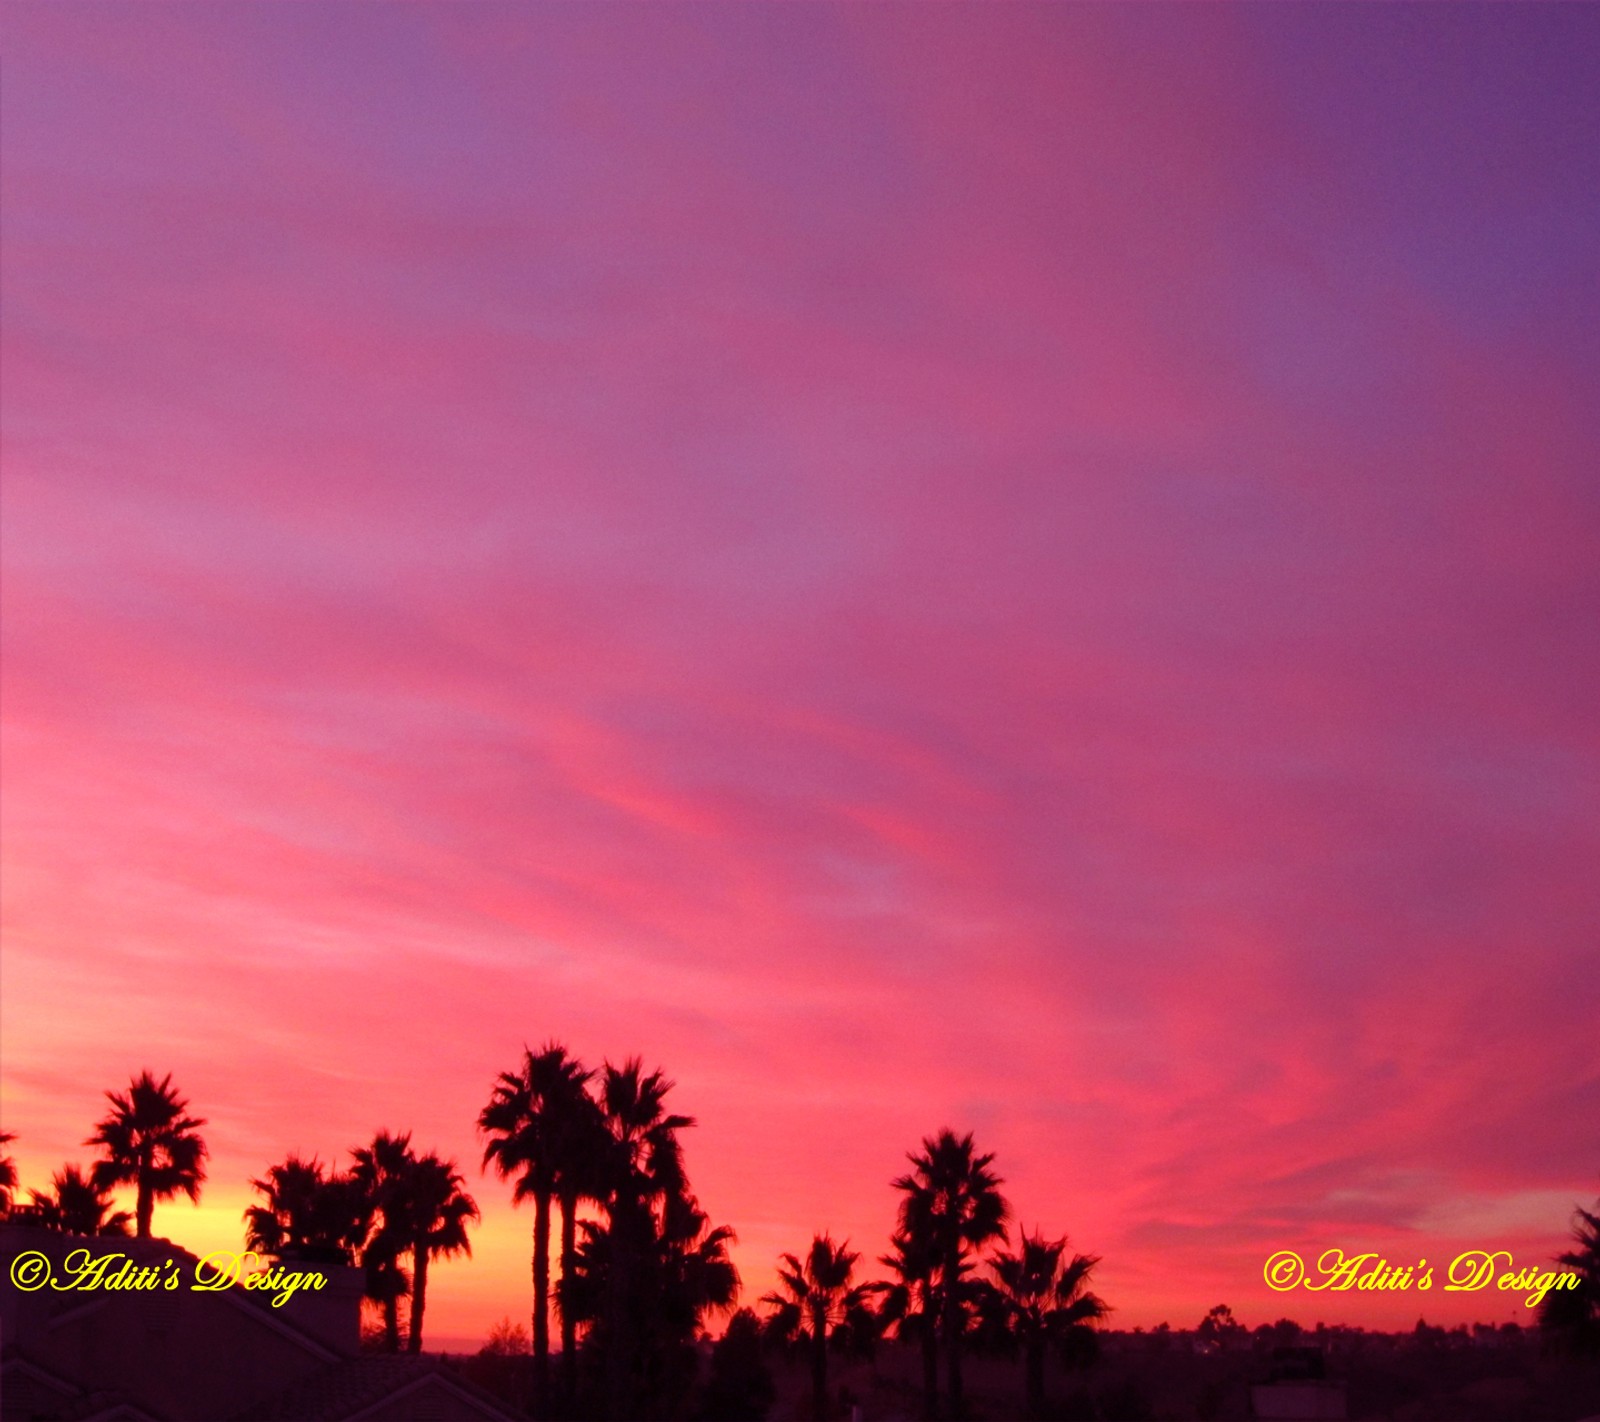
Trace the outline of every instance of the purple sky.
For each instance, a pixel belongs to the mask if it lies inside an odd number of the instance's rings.
[[[749,1295],[824,1225],[879,1252],[905,1151],[946,1123],[995,1150],[1020,1215],[1098,1254],[1119,1323],[1189,1323],[1224,1299],[1251,1324],[1282,1315],[1410,1323],[1418,1300],[1310,1302],[1266,1293],[1260,1263],[1277,1248],[1553,1252],[1600,1171],[1600,275],[1600,10],[1593,7],[11,6],[4,13],[4,1113],[29,1185],[82,1150],[105,1088],[170,1069],[211,1125],[214,1171],[203,1205],[157,1211],[179,1242],[237,1239],[248,1179],[291,1148],[330,1156],[390,1125],[462,1159],[486,1209],[474,1263],[446,1267],[429,1315],[465,1337],[525,1308],[527,1220],[477,1167],[474,1116],[526,1040],[665,1065],[698,1126],[687,1156],[703,1204],[738,1229]],[[1424,1312],[1501,1318],[1503,1300],[1442,1300]]]

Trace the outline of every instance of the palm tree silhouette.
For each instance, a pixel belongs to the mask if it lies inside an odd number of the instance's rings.
[[[675,1192],[664,1200],[659,1235],[660,1245],[659,1258],[663,1300],[662,1311],[667,1330],[674,1339],[692,1340],[705,1312],[729,1313],[736,1304],[742,1281],[728,1251],[736,1241],[735,1232],[729,1226],[714,1226],[693,1195]]]
[[[1540,1306],[1540,1327],[1556,1350],[1580,1356],[1600,1354],[1600,1200],[1593,1212],[1575,1206],[1572,1238],[1577,1247],[1559,1254],[1556,1261],[1578,1274],[1578,1285],[1572,1289],[1553,1289],[1546,1294]]]
[[[696,1416],[703,1422],[761,1422],[771,1408],[776,1392],[772,1375],[763,1358],[764,1344],[762,1323],[753,1310],[741,1307],[733,1315],[710,1355],[709,1372]]]
[[[646,1074],[639,1058],[631,1058],[620,1068],[606,1062],[600,1084],[600,1106],[607,1137],[597,1186],[609,1219],[606,1379],[609,1416],[620,1420],[634,1415],[634,1377],[639,1361],[641,1321],[635,1318],[640,1275],[655,1240],[654,1203],[687,1190],[677,1132],[695,1125],[693,1118],[666,1112],[664,1101],[674,1084],[659,1070]]]
[[[995,1277],[995,1291],[1006,1325],[1023,1350],[1027,1404],[1030,1417],[1044,1416],[1044,1361],[1046,1344],[1053,1344],[1068,1357],[1082,1358],[1093,1342],[1092,1326],[1109,1312],[1103,1301],[1087,1289],[1090,1274],[1099,1261],[1096,1256],[1066,1255],[1067,1238],[1050,1241],[1037,1232],[1023,1238],[1018,1253],[997,1253],[989,1260]]]
[[[350,1176],[328,1175],[320,1161],[291,1154],[282,1162],[269,1167],[262,1178],[249,1182],[265,1202],[245,1209],[246,1246],[267,1255],[347,1264],[370,1230],[372,1214],[359,1186]]]
[[[741,1281],[727,1250],[735,1236],[728,1227],[713,1226],[693,1195],[676,1191],[659,1199],[657,1210],[647,1207],[626,1268],[626,1355],[617,1340],[613,1290],[621,1254],[615,1230],[603,1222],[584,1220],[570,1289],[564,1291],[562,1305],[576,1321],[589,1325],[588,1338],[609,1387],[613,1363],[620,1358],[628,1392],[627,1410],[616,1415],[627,1418],[654,1415],[678,1416],[699,1369],[695,1345],[705,1313],[730,1311],[736,1304]]]
[[[85,1144],[103,1147],[104,1158],[93,1167],[96,1187],[107,1190],[123,1183],[137,1186],[136,1221],[138,1238],[150,1237],[154,1200],[170,1198],[181,1191],[197,1203],[205,1174],[206,1145],[196,1132],[206,1121],[187,1116],[188,1104],[172,1087],[170,1073],[158,1084],[147,1069],[132,1081],[127,1094],[105,1093],[113,1108]]]
[[[571,1414],[577,1406],[577,1321],[565,1304],[565,1291],[576,1267],[578,1211],[581,1202],[600,1203],[605,1197],[611,1139],[599,1106],[586,1089],[593,1075],[571,1060],[547,1095],[546,1108],[551,1118],[550,1138],[556,1165],[557,1197],[561,1215],[560,1258],[561,1281],[556,1295],[561,1327],[562,1393],[566,1411]]]
[[[600,1107],[608,1137],[605,1175],[608,1199],[654,1200],[686,1186],[678,1132],[696,1125],[693,1117],[666,1113],[663,1101],[675,1084],[659,1070],[645,1074],[640,1059],[632,1057],[619,1068],[607,1061],[601,1078]]]
[[[446,1161],[431,1153],[417,1158],[407,1171],[403,1185],[396,1191],[396,1224],[403,1231],[412,1253],[412,1304],[409,1321],[408,1350],[416,1354],[421,1348],[429,1264],[433,1258],[472,1253],[466,1233],[467,1221],[480,1219],[477,1205],[462,1189],[464,1182],[453,1161]]]
[[[896,1276],[875,1286],[882,1297],[879,1310],[882,1323],[895,1325],[897,1338],[915,1338],[919,1342],[922,1360],[924,1416],[929,1419],[936,1417],[938,1392],[937,1345],[938,1291],[934,1282],[938,1264],[935,1248],[927,1238],[919,1239],[900,1228],[891,1236],[891,1252],[878,1259]]]
[[[410,1149],[410,1132],[397,1136],[386,1130],[377,1133],[370,1145],[353,1149],[351,1176],[359,1188],[375,1223],[362,1248],[360,1261],[365,1273],[364,1295],[383,1310],[384,1350],[391,1353],[400,1351],[399,1301],[410,1292],[410,1279],[399,1259],[410,1246],[399,1219],[399,1193],[416,1158]]]
[[[45,1228],[77,1235],[109,1235],[126,1236],[132,1217],[125,1211],[111,1212],[114,1202],[107,1193],[94,1183],[92,1176],[85,1176],[75,1164],[65,1166],[53,1176],[51,1192],[29,1191],[38,1222]]]
[[[479,1131],[492,1137],[485,1151],[484,1164],[493,1164],[501,1178],[517,1175],[514,1200],[534,1199],[533,1252],[534,1312],[532,1318],[536,1407],[542,1413],[547,1407],[549,1372],[549,1273],[550,1213],[552,1201],[559,1202],[561,1214],[561,1270],[563,1285],[571,1277],[576,1255],[577,1211],[580,1201],[601,1194],[598,1177],[606,1140],[597,1108],[585,1089],[593,1075],[554,1041],[535,1053],[526,1049],[521,1073],[502,1073],[478,1122]],[[576,1326],[569,1309],[561,1309],[563,1393],[570,1411],[576,1384]]]
[[[905,1193],[900,1209],[900,1226],[914,1239],[931,1247],[937,1260],[941,1305],[941,1333],[946,1355],[947,1388],[952,1415],[960,1417],[964,1404],[960,1343],[967,1319],[961,1278],[970,1271],[972,1252],[992,1240],[1005,1238],[1009,1206],[998,1190],[1003,1181],[990,1170],[993,1154],[977,1154],[971,1133],[959,1138],[947,1128],[936,1137],[924,1138],[922,1154],[908,1156],[914,1171],[893,1181],[893,1187]]]
[[[0,1217],[10,1213],[13,1195],[18,1185],[18,1177],[15,1162],[9,1153],[0,1154]],[[0,1152],[17,1138],[15,1133],[0,1131]]]
[[[825,1422],[827,1414],[827,1351],[829,1342],[839,1336],[859,1338],[872,1336],[873,1316],[867,1301],[873,1291],[871,1284],[852,1282],[859,1254],[848,1249],[848,1241],[836,1245],[827,1232],[814,1237],[804,1261],[793,1254],[780,1255],[779,1278],[783,1291],[766,1294],[760,1301],[771,1309],[767,1330],[775,1337],[808,1345],[812,1377],[812,1409],[814,1422]]]

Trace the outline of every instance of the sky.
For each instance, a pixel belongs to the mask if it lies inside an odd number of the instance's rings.
[[[1246,1323],[1527,1319],[1506,1296],[1272,1294],[1261,1278],[1269,1254],[1376,1251],[1406,1264],[1484,1247],[1547,1262],[1600,1179],[1600,15],[1595,7],[104,5],[15,3],[4,10],[0,838],[0,1106],[26,1185],[43,1186],[137,1070],[173,1073],[212,1149],[203,1200],[158,1206],[155,1229],[192,1248],[235,1246],[251,1178],[292,1150],[335,1161],[384,1126],[458,1159],[485,1216],[470,1260],[434,1271],[429,1337],[470,1341],[529,1307],[529,1215],[481,1163],[475,1116],[525,1046],[559,1039],[590,1065],[637,1055],[675,1079],[693,1188],[714,1220],[734,1226],[748,1303],[821,1228],[881,1253],[907,1151],[946,1125],[993,1151],[1017,1218],[1092,1254],[1118,1326],[1189,1325],[1223,1301]]]

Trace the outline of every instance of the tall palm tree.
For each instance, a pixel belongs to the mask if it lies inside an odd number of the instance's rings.
[[[536,1053],[526,1049],[520,1073],[502,1073],[478,1121],[479,1131],[491,1137],[485,1150],[484,1165],[493,1164],[501,1178],[516,1177],[514,1201],[534,1200],[533,1251],[534,1312],[532,1317],[536,1405],[542,1413],[547,1408],[549,1373],[549,1266],[551,1202],[559,1202],[561,1214],[561,1268],[563,1282],[570,1278],[576,1255],[577,1211],[580,1201],[600,1193],[596,1180],[604,1137],[597,1108],[585,1089],[593,1075],[561,1045],[551,1041]],[[576,1323],[562,1309],[562,1356],[563,1390],[570,1409],[576,1382]]]
[[[0,1153],[0,1215],[4,1216],[10,1212],[13,1194],[19,1184],[15,1161],[9,1153]],[[0,1131],[0,1152],[17,1138],[15,1133]]]
[[[399,1259],[410,1247],[400,1218],[399,1195],[415,1157],[410,1147],[410,1132],[397,1136],[384,1129],[375,1135],[370,1145],[352,1149],[352,1175],[375,1222],[362,1248],[360,1261],[365,1273],[364,1296],[382,1308],[384,1323],[384,1350],[395,1354],[400,1348],[399,1301],[410,1292],[410,1279]]]
[[[94,1183],[92,1176],[85,1176],[76,1165],[68,1164],[53,1175],[51,1192],[29,1191],[39,1224],[46,1228],[76,1235],[107,1235],[126,1236],[132,1217],[125,1211],[111,1212],[114,1202],[106,1192]]]
[[[636,1305],[642,1273],[656,1234],[655,1203],[688,1190],[677,1132],[695,1125],[693,1118],[667,1112],[664,1101],[674,1084],[658,1070],[646,1074],[638,1057],[618,1067],[605,1062],[600,1084],[600,1106],[607,1137],[599,1181],[601,1201],[608,1215],[611,1256],[608,1281],[606,1375],[608,1411],[613,1420],[632,1417],[642,1329]]]
[[[827,1232],[814,1237],[804,1261],[793,1254],[780,1255],[779,1279],[783,1289],[764,1296],[761,1302],[770,1308],[768,1330],[773,1336],[807,1345],[810,1356],[812,1379],[812,1407],[814,1422],[825,1422],[827,1414],[827,1350],[830,1342],[842,1337],[871,1337],[873,1319],[868,1299],[873,1291],[871,1284],[854,1282],[854,1269],[860,1255],[848,1249],[848,1241],[836,1245]]]
[[[608,1135],[605,1177],[606,1199],[614,1203],[619,1199],[656,1200],[684,1190],[687,1184],[678,1132],[696,1125],[693,1117],[668,1113],[663,1102],[675,1084],[659,1070],[645,1074],[640,1059],[632,1057],[620,1068],[606,1062],[600,1084],[601,1121]]]
[[[269,1255],[347,1264],[370,1232],[372,1215],[362,1190],[352,1177],[327,1173],[319,1159],[305,1160],[292,1152],[283,1162],[270,1166],[262,1178],[250,1181],[252,1186],[263,1198],[263,1203],[248,1207],[244,1213],[247,1248]]]
[[[1090,1274],[1099,1261],[1096,1256],[1068,1255],[1066,1237],[1049,1242],[1038,1232],[1022,1238],[1018,1253],[997,1252],[990,1260],[996,1294],[1011,1335],[1021,1345],[1024,1361],[1026,1398],[1030,1417],[1039,1418],[1044,1416],[1044,1358],[1047,1344],[1053,1344],[1068,1356],[1082,1358],[1093,1341],[1092,1327],[1109,1311],[1102,1299],[1087,1289]]]
[[[429,1264],[433,1258],[472,1253],[466,1232],[466,1222],[479,1220],[478,1206],[463,1189],[464,1182],[453,1161],[444,1161],[432,1152],[417,1158],[407,1172],[403,1187],[396,1193],[397,1226],[403,1228],[412,1253],[412,1304],[409,1321],[408,1350],[416,1354],[421,1348]]]
[[[959,1138],[947,1128],[934,1137],[924,1138],[922,1154],[908,1155],[914,1171],[892,1182],[905,1195],[900,1208],[900,1226],[914,1239],[926,1242],[935,1252],[941,1296],[941,1334],[946,1356],[947,1389],[952,1416],[962,1416],[964,1404],[961,1345],[967,1317],[962,1278],[970,1272],[973,1252],[995,1239],[1005,1239],[1009,1207],[999,1190],[1002,1180],[990,1169],[994,1155],[976,1151],[971,1133]]]
[[[586,1089],[593,1073],[579,1070],[575,1061],[561,1088],[548,1094],[547,1109],[551,1115],[551,1138],[557,1160],[557,1198],[561,1214],[560,1261],[561,1280],[556,1294],[561,1333],[562,1396],[567,1414],[572,1415],[577,1405],[578,1371],[577,1320],[565,1304],[565,1291],[576,1267],[578,1212],[581,1203],[600,1203],[606,1196],[610,1141],[599,1106]]]
[[[930,1420],[936,1416],[938,1393],[938,1355],[937,1324],[940,1308],[935,1279],[938,1267],[937,1252],[928,1238],[915,1238],[902,1227],[891,1236],[891,1252],[878,1260],[892,1272],[895,1278],[875,1285],[882,1297],[879,1308],[881,1321],[894,1326],[899,1339],[915,1338],[919,1342],[922,1361],[924,1417]]]
[[[138,1238],[150,1237],[154,1200],[167,1199],[181,1192],[197,1203],[205,1174],[206,1146],[197,1131],[206,1121],[188,1116],[189,1103],[172,1088],[170,1073],[158,1084],[147,1069],[132,1081],[127,1094],[105,1093],[113,1107],[85,1144],[102,1147],[105,1157],[94,1166],[94,1181],[102,1190],[133,1183],[137,1191],[136,1218]]]

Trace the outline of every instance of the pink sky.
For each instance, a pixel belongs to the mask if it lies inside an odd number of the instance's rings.
[[[463,1340],[528,1307],[527,1217],[478,1166],[475,1114],[523,1046],[556,1037],[592,1064],[637,1053],[675,1078],[700,1200],[738,1233],[748,1302],[769,1287],[773,1257],[826,1227],[880,1253],[906,1151],[947,1123],[994,1151],[1019,1216],[1104,1257],[1099,1284],[1121,1324],[1192,1323],[1221,1300],[1247,1321],[1526,1318],[1502,1299],[1275,1297],[1260,1280],[1270,1252],[1378,1249],[1405,1263],[1483,1246],[1546,1261],[1600,1185],[1600,348],[1599,9],[1559,8],[128,7],[10,4],[4,27],[3,1109],[26,1184],[43,1186],[137,1069],[171,1072],[208,1124],[213,1166],[202,1204],[159,1207],[156,1228],[191,1246],[236,1241],[251,1177],[292,1149],[332,1157],[388,1126],[461,1159],[486,1214],[471,1263],[444,1267],[429,1298],[432,1331]]]

